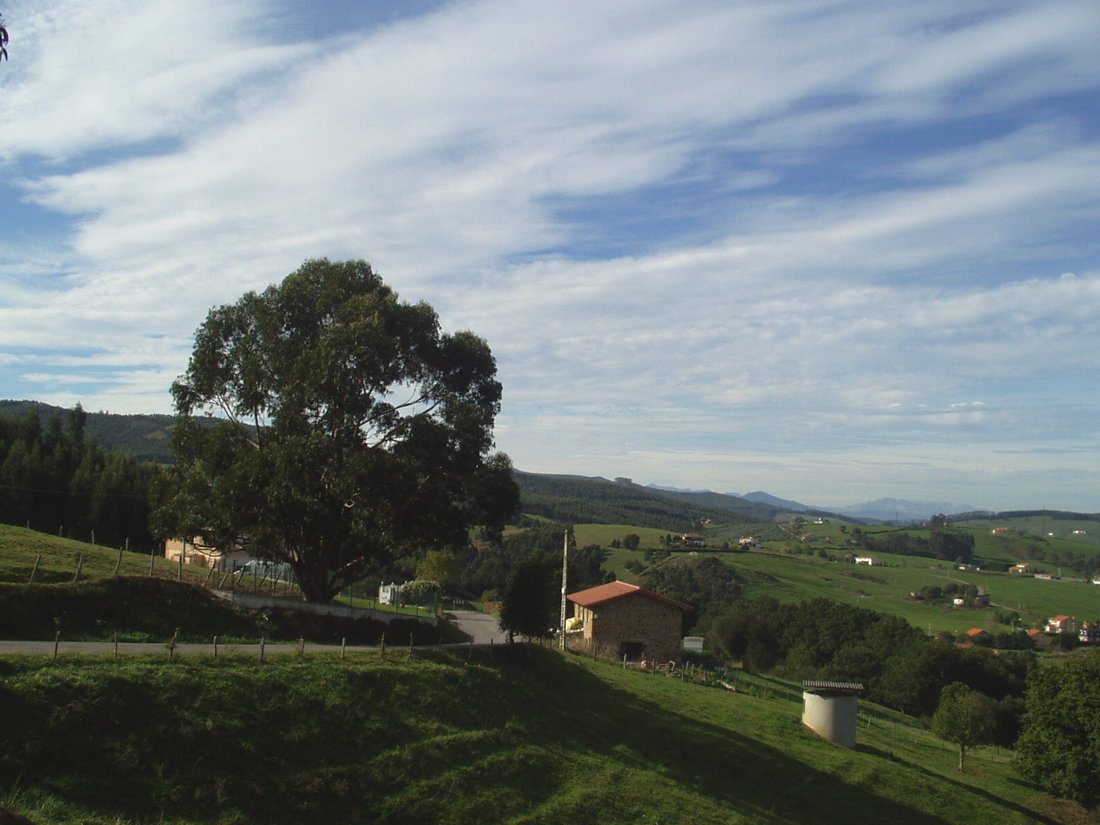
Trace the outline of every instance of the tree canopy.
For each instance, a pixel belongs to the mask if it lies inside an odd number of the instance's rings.
[[[200,537],[215,548],[246,541],[253,555],[291,563],[306,599],[326,602],[348,584],[395,562],[434,549],[463,546],[472,524],[498,529],[519,502],[508,457],[492,451],[492,426],[502,398],[495,362],[486,341],[470,332],[442,333],[435,311],[426,303],[405,304],[364,261],[335,262],[310,259],[281,283],[212,310],[197,331],[188,370],[171,387],[180,419],[175,432],[175,497],[161,513],[161,532]],[[222,418],[215,426],[198,426],[195,418],[216,413]]]
[[[547,637],[558,624],[560,599],[560,567],[551,556],[533,555],[522,560],[515,565],[502,594],[500,618],[500,626],[508,632],[510,642],[517,633],[532,638]]]
[[[997,722],[996,704],[987,696],[956,681],[943,688],[939,705],[932,719],[932,727],[937,736],[959,746],[958,770],[962,773],[965,769],[965,754],[968,749],[978,745],[991,744],[994,740]]]
[[[150,490],[161,468],[139,462],[121,452],[103,450],[84,433],[87,415],[79,403],[69,412],[54,411],[43,423],[35,407],[17,418],[0,412],[0,522],[30,526],[42,530],[87,540],[93,536],[96,543],[116,545],[129,543],[136,549],[147,550],[154,540],[148,524]]]
[[[1022,733],[1017,742],[1018,764],[1023,774],[1056,795],[1074,800],[1090,808],[1100,804],[1100,713],[1100,653],[1091,652],[1035,669],[1029,679]]]

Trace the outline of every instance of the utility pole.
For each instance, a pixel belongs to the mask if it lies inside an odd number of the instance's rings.
[[[566,622],[567,600],[567,575],[568,555],[570,531],[567,528],[564,533],[560,609],[559,642],[559,649],[564,651],[565,647]]]

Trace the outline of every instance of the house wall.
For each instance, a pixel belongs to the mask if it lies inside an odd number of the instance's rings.
[[[195,565],[205,567],[215,566],[223,560],[245,561],[250,558],[246,552],[238,550],[225,554],[214,551],[196,548],[194,544],[177,539],[168,539],[165,543],[165,558],[170,561],[177,561],[182,554],[186,564]]]
[[[662,601],[637,593],[588,609],[574,604],[574,614],[584,619],[584,638],[589,650],[594,645],[597,652],[607,655],[618,655],[619,646],[624,643],[640,643],[644,649],[644,657],[652,661],[674,661],[678,656],[681,641],[682,615],[680,608]]]

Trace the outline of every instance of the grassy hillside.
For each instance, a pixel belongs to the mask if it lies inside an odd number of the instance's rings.
[[[36,659],[0,658],[0,801],[30,814],[37,822],[280,823],[316,822],[429,823],[889,823],[1060,822],[1072,813],[1015,778],[1009,754],[983,748],[968,759],[969,773],[957,774],[954,753],[922,729],[890,717],[861,721],[856,752],[820,740],[800,726],[800,702],[724,691],[535,648],[468,662],[463,655],[390,653],[258,662],[240,659],[108,660],[66,657],[53,666]]]
[[[900,616],[924,631],[962,633],[975,626],[994,633],[1011,629],[998,621],[998,614],[1018,613],[1023,626],[1040,626],[1051,615],[1066,614],[1089,620],[1100,620],[1100,586],[1072,578],[1068,569],[1060,579],[1048,580],[988,570],[960,570],[957,564],[930,558],[873,553],[883,566],[868,567],[839,561],[852,553],[850,524],[807,525],[810,537],[805,543],[789,538],[767,541],[751,553],[718,553],[699,551],[695,556],[715,555],[737,570],[744,597],[766,594],[791,603],[820,597]],[[984,566],[989,560],[1000,562],[1000,567],[1041,554],[1054,559],[1074,548],[1078,555],[1100,553],[1100,547],[1068,539],[1040,538],[1017,532],[995,537],[985,526],[973,529],[976,561]],[[991,605],[983,608],[954,608],[951,597],[931,602],[909,597],[929,584],[943,588],[953,585],[973,585],[990,597]],[[626,581],[640,582],[643,577],[626,568],[631,559],[644,562],[644,553],[619,549],[610,551],[605,567]],[[631,531],[627,525],[581,525],[576,528],[578,538],[618,536]],[[1057,574],[1060,568],[1050,561],[1033,562],[1038,569]],[[651,535],[635,529],[642,537],[642,548],[658,547]],[[873,536],[899,528],[863,528],[864,533]],[[683,553],[674,553],[664,564],[674,564]],[[914,535],[927,535],[927,531],[907,530]]]
[[[628,524],[676,533],[700,529],[706,521],[744,522],[749,520],[747,516],[725,509],[681,500],[675,496],[636,485],[626,480],[613,481],[576,476],[535,474],[516,471],[514,476],[521,493],[521,509],[525,514],[544,517],[566,523],[595,523]]]
[[[288,610],[247,610],[214,597],[204,583],[219,583],[208,569],[185,565],[182,569],[165,559],[90,545],[0,524],[0,639],[52,640],[58,631],[66,642],[106,640],[164,642],[177,633],[180,642],[209,642],[214,635],[223,641],[294,640],[302,637],[311,642],[338,644],[345,638],[349,644],[375,644],[385,631],[391,639],[408,639],[412,633],[417,644],[439,642],[450,630],[403,619],[392,622],[389,631],[383,623],[365,618],[351,620],[305,614]],[[233,589],[272,595],[272,584],[246,576]],[[274,589],[279,596],[294,594],[283,582]]]
[[[901,616],[917,627],[934,633],[945,630],[957,635],[972,627],[981,627],[991,632],[1007,630],[1009,626],[998,624],[997,613],[1017,612],[1025,626],[1039,626],[1047,617],[1063,613],[1091,620],[1100,619],[1100,587],[1083,582],[1055,581],[1016,577],[1005,573],[965,572],[946,562],[885,555],[879,558],[889,566],[867,567],[823,560],[814,556],[799,556],[754,552],[723,557],[743,574],[745,596],[767,593],[783,601],[798,601],[821,597]],[[951,583],[976,585],[991,598],[991,605],[986,608],[955,608],[949,599],[938,601],[917,601],[908,596],[927,585],[945,586]]]

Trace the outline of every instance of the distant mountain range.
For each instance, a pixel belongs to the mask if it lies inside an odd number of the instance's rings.
[[[780,498],[762,491],[743,494],[732,493],[718,494],[707,491],[691,491],[655,486],[651,488],[670,494],[695,497],[699,500],[721,501],[714,496],[731,497],[744,502],[751,502],[779,512],[817,516],[839,515],[858,520],[902,523],[923,522],[937,514],[972,513],[973,507],[945,502],[928,502],[886,498],[831,509],[812,506],[797,501]],[[743,509],[735,505],[727,504],[726,508]],[[750,512],[752,508],[744,507],[745,512]]]
[[[915,501],[892,498],[881,498],[875,500],[839,508],[842,514],[875,521],[885,522],[908,523],[916,521],[922,522],[938,514],[972,513],[974,508],[968,505],[963,505],[946,502],[933,502]]]
[[[638,485],[628,478],[607,479],[598,477],[532,474],[517,471],[516,477],[525,495],[525,506],[537,507],[541,515],[564,521],[602,521],[617,512],[616,523],[629,516],[627,523],[687,530],[707,519],[721,518],[748,521],[773,521],[793,514],[814,517],[843,516],[854,520],[884,522],[922,522],[936,514],[968,513],[974,509],[966,505],[885,498],[830,510],[756,491],[742,495],[690,489]],[[123,415],[100,412],[87,412],[86,432],[103,448],[123,451],[142,461],[171,463],[171,434],[176,419],[170,415]],[[0,415],[21,416],[35,410],[44,424],[52,414],[68,415],[69,410],[34,401],[0,400]]]

